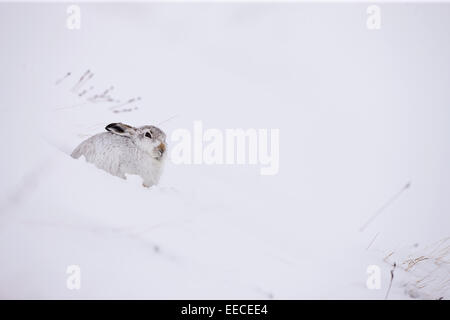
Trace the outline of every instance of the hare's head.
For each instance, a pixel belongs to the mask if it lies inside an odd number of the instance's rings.
[[[158,128],[154,126],[149,125],[136,128],[125,124],[119,123],[112,123],[104,128],[111,133],[128,138],[130,138],[137,147],[151,155],[154,159],[160,160],[164,157],[166,150],[166,136],[164,132]]]

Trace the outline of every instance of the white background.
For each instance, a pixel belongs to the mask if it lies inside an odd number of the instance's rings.
[[[66,4],[0,4],[0,147],[2,151],[0,189],[0,298],[246,298],[265,299],[334,298],[383,299],[388,289],[391,266],[422,255],[430,257],[407,272],[398,267],[389,298],[429,298],[448,297],[449,191],[450,5],[403,5],[381,4],[381,30],[371,31],[366,28],[366,5],[360,4],[81,4],[81,30],[69,30],[66,26]],[[142,188],[140,178],[132,177],[125,181],[67,156],[79,142],[115,121],[133,125],[156,124],[175,115],[179,116],[161,126],[169,135],[176,128],[191,129],[193,120],[202,120],[205,128],[280,128],[280,170],[277,176],[260,176],[258,166],[176,166],[168,162],[160,186],[150,189]],[[142,98],[133,112],[114,114],[107,103],[88,103],[70,90],[87,68],[96,74],[89,84],[97,94],[114,85],[113,95],[122,101],[138,96]],[[66,289],[66,266],[74,264],[81,266],[81,290]],[[368,290],[366,268],[374,263],[382,268],[381,290]],[[360,227],[408,182],[413,183],[361,233]],[[442,262],[438,265],[432,250],[444,248]],[[419,289],[416,282],[422,276],[428,276],[427,285]],[[68,72],[73,74],[58,85],[54,83]],[[391,259],[384,263],[383,259],[393,251]]]

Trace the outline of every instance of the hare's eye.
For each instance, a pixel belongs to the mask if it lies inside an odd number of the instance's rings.
[[[152,137],[151,133],[149,132],[148,132],[144,135],[147,137],[151,139]]]

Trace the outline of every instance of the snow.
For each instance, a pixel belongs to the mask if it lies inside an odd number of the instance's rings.
[[[382,29],[374,32],[366,29],[365,4],[295,4],[81,4],[81,30],[66,29],[66,4],[0,4],[1,81],[0,159],[0,298],[123,299],[382,299],[386,297],[394,261],[397,266],[388,299],[449,298],[449,251],[450,203],[447,191],[450,187],[449,102],[450,62],[449,5],[382,5]],[[176,165],[168,161],[159,186],[144,189],[138,176],[122,180],[68,155],[80,142],[115,121],[135,125],[157,124],[172,117],[160,126],[169,136],[178,128],[192,130],[194,121],[201,120],[206,128],[280,128],[280,169],[278,175],[262,176],[257,165]],[[114,113],[110,109],[115,103],[90,102],[70,90],[88,68],[95,75],[83,88],[99,93],[114,85],[111,95],[122,101],[139,97],[131,112]],[[81,290],[68,290],[66,270],[69,265],[81,266]],[[381,267],[381,290],[369,290],[366,286],[369,265]],[[410,181],[412,185],[384,209],[361,232],[359,228]],[[408,261],[425,256],[408,270]],[[416,282],[428,276],[425,287]],[[69,71],[71,75],[55,85]]]

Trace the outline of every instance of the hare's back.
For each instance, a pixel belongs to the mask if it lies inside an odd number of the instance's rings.
[[[120,158],[128,156],[134,152],[135,147],[129,138],[123,137],[106,132],[92,136],[80,144],[73,153],[73,156],[77,158],[83,154],[88,161],[96,162],[105,159],[120,161]]]

